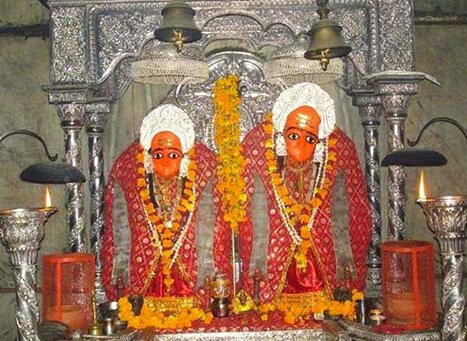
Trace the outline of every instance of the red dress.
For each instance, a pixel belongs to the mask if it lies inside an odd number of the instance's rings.
[[[251,131],[243,142],[245,155],[248,162],[248,168],[245,177],[248,181],[247,193],[252,193],[253,181],[252,173],[256,171],[265,187],[269,220],[269,233],[267,271],[264,282],[261,287],[261,301],[270,301],[281,293],[301,293],[322,290],[327,282],[330,290],[345,285],[362,290],[365,285],[366,267],[365,260],[371,237],[371,214],[365,185],[356,150],[352,141],[339,129],[335,128],[329,137],[337,142],[334,148],[337,158],[332,171],[326,171],[324,176],[331,181],[331,189],[325,197],[322,204],[318,208],[311,229],[312,239],[316,247],[316,254],[308,251],[306,271],[297,269],[293,255],[294,247],[291,236],[281,215],[275,198],[265,155],[265,140],[268,138],[264,130],[263,123]],[[352,254],[356,272],[356,279],[343,283],[336,279],[336,261],[332,230],[331,210],[333,199],[333,189],[336,177],[343,172],[349,215],[349,232]],[[250,221],[240,227],[240,242],[242,249],[243,271],[247,274],[252,254],[252,226]],[[244,286],[251,290],[252,286],[252,279],[244,276]],[[247,209],[251,211],[251,203]]]
[[[137,185],[138,169],[141,165],[137,161],[137,156],[142,150],[139,142],[135,142],[126,149],[116,160],[110,174],[105,193],[105,227],[102,252],[103,284],[107,295],[110,300],[115,299],[115,280],[112,276],[115,252],[114,241],[114,228],[112,218],[112,214],[115,192],[114,185],[118,184],[121,188],[126,200],[128,213],[128,222],[131,233],[131,247],[129,259],[129,282],[123,295],[133,294],[159,297],[168,295],[161,270],[161,252],[152,245],[150,227],[146,217],[144,205],[140,197]],[[181,245],[172,270],[172,277],[175,281],[171,289],[170,296],[194,296],[197,279],[197,254],[196,247],[197,205],[209,180],[213,177],[216,165],[214,153],[202,144],[195,144],[194,158],[197,165],[196,177],[194,181],[195,185],[196,202],[191,221],[189,225],[180,227],[180,231],[185,231],[184,235],[180,232]],[[229,275],[231,274],[230,255],[230,232],[225,225],[218,221],[216,211],[216,222],[213,228],[213,263],[215,268]],[[155,274],[150,281],[150,268],[155,263]],[[186,217],[182,217],[182,221],[187,221]]]

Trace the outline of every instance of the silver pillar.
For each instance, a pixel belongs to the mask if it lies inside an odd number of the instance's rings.
[[[38,335],[37,326],[39,319],[39,311],[36,293],[36,284],[37,256],[40,243],[44,236],[44,224],[51,215],[56,212],[56,208],[17,209],[0,211],[0,239],[5,246],[9,257],[13,272],[16,292],[16,310],[15,317],[18,330],[18,341],[40,341]]]
[[[369,84],[373,86],[374,93],[380,96],[382,106],[384,109],[386,121],[388,125],[388,152],[393,152],[402,149],[404,146],[405,121],[407,117],[407,112],[410,102],[411,96],[417,93],[419,82],[427,77],[425,74],[416,72],[395,71],[393,72],[386,72],[370,76],[368,80]],[[405,209],[406,205],[405,186],[405,172],[403,166],[390,166],[388,170],[388,195],[389,199],[388,206],[388,240],[400,240],[404,239],[405,233]]]
[[[59,116],[61,120],[61,125],[65,134],[65,161],[78,169],[83,170],[82,163],[82,157],[81,153],[82,149],[81,134],[82,128],[84,124],[85,108],[83,104],[58,104]],[[86,239],[87,239],[84,221],[84,184],[80,183],[74,184],[66,184],[66,195],[67,219],[70,230],[69,246],[72,252],[87,252]]]
[[[90,250],[96,255],[95,276],[95,281],[96,299],[98,304],[107,301],[106,296],[102,284],[102,266],[100,256],[101,256],[102,238],[104,230],[104,188],[105,184],[104,171],[103,144],[102,137],[106,123],[108,114],[110,111],[110,106],[108,102],[98,102],[86,105],[86,132],[88,137],[89,159],[89,172],[90,176],[89,183],[91,199],[91,206],[90,210],[91,214],[90,241]]]
[[[381,110],[380,109],[380,99],[369,91],[363,90],[361,91],[353,91],[353,105],[358,107],[364,130],[364,147],[365,169],[365,177],[369,202],[370,203],[372,223],[372,237],[370,246],[367,257],[367,262],[366,297],[380,297],[382,289],[381,276],[381,230],[382,226],[381,211],[381,198],[379,148],[379,131]]]
[[[417,201],[423,208],[427,221],[428,226],[439,243],[442,262],[443,281],[442,294],[442,303],[444,314],[443,321],[443,325],[441,333],[443,341],[460,341],[464,339],[462,333],[464,325],[463,319],[465,303],[465,297],[463,293],[463,261],[465,249],[464,245],[466,237],[467,213],[467,196],[461,196],[453,197],[448,196],[434,198],[420,199]]]

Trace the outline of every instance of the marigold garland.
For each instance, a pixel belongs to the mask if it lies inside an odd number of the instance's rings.
[[[267,321],[269,312],[279,311],[284,314],[283,318],[286,323],[294,325],[302,325],[312,318],[312,317],[326,313],[332,316],[342,316],[351,319],[355,319],[355,301],[359,299],[363,299],[363,293],[355,289],[352,292],[352,300],[347,300],[343,302],[330,299],[328,295],[322,291],[297,295],[297,297],[303,296],[303,298],[297,300],[279,299],[272,303],[263,304],[258,307],[258,311],[260,315],[261,320]]]
[[[176,241],[183,237],[183,231],[179,233],[181,226],[181,221],[184,214],[188,211],[189,217],[184,226],[188,226],[191,219],[191,214],[194,210],[196,197],[194,184],[197,166],[193,158],[193,148],[188,154],[190,161],[188,168],[186,179],[180,200],[176,207],[173,221],[168,224],[161,219],[158,214],[150,195],[149,184],[147,180],[147,175],[144,166],[144,150],[142,149],[137,155],[138,169],[138,176],[136,183],[141,200],[143,204],[147,220],[151,228],[152,242],[154,249],[161,255],[162,271],[164,278],[164,283],[169,294],[174,281],[172,274],[171,268],[178,254],[181,243]],[[150,271],[144,287],[144,291],[148,288],[155,273],[158,261],[154,260],[150,267]]]
[[[119,299],[119,319],[126,321],[128,321],[128,326],[137,329],[143,329],[147,327],[153,327],[159,329],[171,329],[190,328],[194,322],[199,320],[204,322],[206,324],[210,324],[213,318],[213,314],[204,312],[202,309],[194,307],[185,307],[177,309],[177,311],[165,312],[158,311],[151,303],[151,299],[145,299],[140,315],[134,317],[131,304],[126,296]]]
[[[334,150],[337,140],[328,138],[325,143],[325,158],[322,164],[323,170],[317,172],[318,176],[323,173],[323,179],[315,179],[314,191],[311,200],[304,205],[294,202],[277,168],[277,162],[274,150],[274,129],[272,121],[272,114],[270,113],[265,116],[263,128],[267,137],[265,141],[265,155],[268,169],[273,187],[273,191],[281,213],[282,217],[287,225],[292,238],[298,246],[294,256],[298,269],[304,269],[307,265],[307,254],[310,249],[317,255],[315,249],[311,231],[313,226],[314,216],[328,194],[332,184],[328,177],[333,172],[336,161],[336,151]],[[319,258],[317,256],[318,267],[322,268]],[[295,229],[298,225],[299,232]]]
[[[217,158],[218,162],[217,172],[218,182],[216,188],[222,196],[221,202],[221,206],[223,214],[223,220],[228,223],[233,231],[237,231],[240,223],[246,221],[245,205],[247,200],[247,196],[245,192],[245,181],[243,177],[244,169],[247,163],[242,154],[242,148],[240,144],[240,115],[239,106],[240,102],[239,87],[239,78],[233,74],[216,80],[214,87],[214,96],[213,101],[215,113],[214,120],[214,140],[218,150]]]

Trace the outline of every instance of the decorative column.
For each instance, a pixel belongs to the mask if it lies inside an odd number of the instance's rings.
[[[410,102],[411,96],[417,93],[418,87],[418,83],[426,77],[425,73],[405,71],[388,71],[371,75],[368,79],[368,83],[372,86],[375,94],[380,96],[382,106],[383,106],[386,121],[388,125],[388,152],[393,152],[402,149],[404,145],[405,122],[407,117],[407,112]],[[389,199],[388,208],[388,214],[389,218],[388,227],[388,240],[400,240],[404,239],[405,233],[405,209],[406,205],[405,184],[405,172],[403,166],[389,166],[388,175],[388,195]]]
[[[58,104],[59,116],[61,120],[61,125],[65,134],[65,159],[67,163],[83,171],[82,162],[82,143],[81,141],[82,135],[81,131],[84,124],[85,112],[85,106],[82,104]],[[67,219],[70,230],[69,244],[71,252],[87,252],[86,239],[87,239],[85,227],[84,206],[84,184],[80,183],[66,184],[66,197]]]
[[[465,297],[463,293],[463,262],[464,258],[467,220],[467,196],[448,196],[442,197],[422,199],[416,200],[422,207],[426,217],[428,226],[439,243],[442,263],[443,280],[442,295],[442,303],[444,314],[442,332],[442,341],[459,341],[464,340],[464,335],[462,335],[464,324],[463,319],[465,304]]]
[[[89,159],[89,175],[90,173],[89,185],[91,197],[91,205],[90,250],[96,255],[95,274],[95,287],[97,304],[107,301],[102,284],[102,266],[100,257],[102,244],[102,238],[104,230],[104,188],[105,184],[104,171],[103,144],[102,137],[107,120],[108,115],[110,112],[110,106],[109,102],[97,102],[86,105],[86,132],[88,137]]]
[[[39,341],[37,326],[39,319],[39,311],[36,293],[37,256],[40,243],[44,236],[44,224],[51,215],[57,211],[54,207],[47,208],[17,209],[0,211],[0,239],[5,246],[11,263],[16,290],[16,309],[15,318],[18,331],[18,341]]]
[[[364,130],[364,147],[365,169],[365,176],[369,202],[371,210],[372,226],[372,237],[370,246],[367,257],[367,262],[366,297],[380,297],[382,288],[381,279],[381,230],[382,226],[381,211],[381,200],[379,146],[379,131],[381,110],[380,109],[380,98],[374,95],[371,91],[365,90],[352,90],[353,104],[358,107]]]

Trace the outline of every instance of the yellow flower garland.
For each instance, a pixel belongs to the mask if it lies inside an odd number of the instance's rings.
[[[218,162],[218,166],[216,171],[218,179],[217,190],[222,194],[221,205],[223,216],[223,220],[228,223],[233,231],[237,232],[239,223],[246,221],[245,205],[247,200],[247,196],[245,192],[245,181],[243,177],[243,172],[247,163],[242,154],[242,148],[240,144],[240,115],[239,106],[240,102],[239,87],[239,78],[233,74],[216,80],[214,87],[214,96],[213,100],[215,113],[214,120],[214,140],[218,150],[217,158]]]
[[[126,296],[119,299],[119,319],[126,321],[128,321],[128,326],[137,329],[143,329],[149,327],[153,327],[159,329],[171,329],[190,328],[194,322],[199,320],[207,324],[211,323],[213,316],[211,313],[205,313],[202,309],[194,307],[183,307],[171,312],[162,312],[156,309],[156,305],[152,304],[152,300],[156,300],[156,298],[145,298],[140,316],[134,316],[131,305]]]
[[[363,293],[354,289],[352,292],[352,299],[343,302],[330,299],[328,295],[323,292],[316,292],[294,295],[294,299],[287,299],[287,297],[281,297],[272,303],[264,304],[258,307],[258,311],[262,320],[268,321],[268,312],[279,311],[284,314],[284,322],[294,325],[300,325],[306,323],[311,317],[324,314],[326,311],[329,315],[338,316],[342,316],[351,319],[355,319],[355,301],[359,299],[363,299]]]
[[[194,184],[197,166],[193,158],[193,148],[189,153],[190,162],[188,167],[187,176],[180,201],[177,205],[173,221],[170,228],[165,226],[163,221],[158,215],[150,196],[149,183],[148,185],[146,171],[144,167],[144,152],[142,149],[137,156],[137,160],[139,164],[137,181],[136,183],[141,200],[144,206],[146,217],[151,228],[153,248],[161,253],[162,272],[164,276],[164,283],[169,294],[174,281],[171,274],[171,267],[178,253],[177,245],[173,239],[178,237],[177,233],[180,229],[180,223],[183,215],[186,211],[190,214],[194,211],[195,199],[195,193]],[[155,273],[157,262],[154,260],[150,267],[149,275],[145,283],[144,290],[146,291]],[[186,225],[190,222],[188,218]]]
[[[272,114],[270,113],[265,116],[263,128],[267,137],[265,143],[265,154],[268,170],[276,199],[282,215],[295,243],[299,245],[294,255],[298,269],[304,269],[307,265],[307,254],[310,249],[314,254],[321,272],[324,273],[320,258],[314,245],[311,231],[315,215],[331,188],[332,183],[326,176],[333,172],[336,160],[336,153],[334,149],[337,142],[335,139],[327,138],[326,145],[325,160],[323,161],[324,169],[324,179],[320,182],[318,178],[311,200],[304,205],[299,204],[294,202],[277,168],[277,162],[274,150],[274,129],[272,121]],[[300,226],[299,234],[298,236],[295,227]],[[325,285],[328,289],[327,279],[324,276]]]

